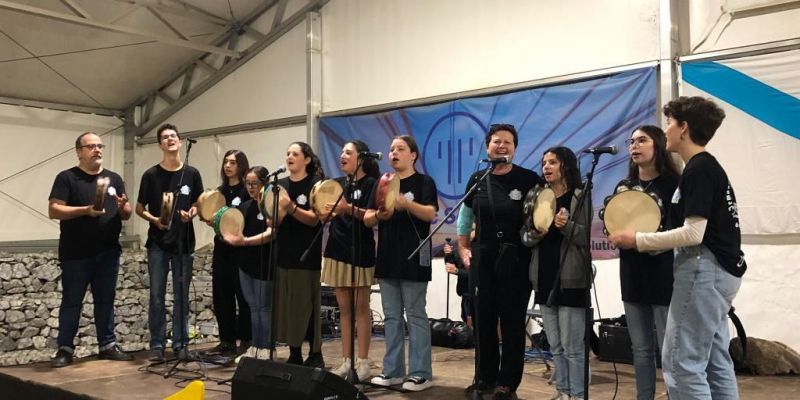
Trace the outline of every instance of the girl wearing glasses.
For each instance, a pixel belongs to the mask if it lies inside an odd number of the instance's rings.
[[[673,251],[668,251],[654,255],[627,249],[619,249],[621,289],[628,329],[631,340],[637,392],[637,400],[652,400],[655,395],[656,371],[656,359],[664,341],[664,333],[673,285]],[[656,194],[665,207],[670,204],[671,198],[677,187],[679,176],[678,170],[666,147],[666,137],[663,131],[656,126],[646,125],[635,129],[627,141],[630,157],[628,176],[618,183],[616,187],[639,187],[644,191]],[[662,216],[662,226],[664,226],[667,216],[665,212]],[[652,334],[655,327],[656,335]]]
[[[242,236],[224,237],[225,242],[237,247],[236,252],[239,267],[238,274],[242,291],[250,310],[252,345],[236,360],[237,364],[242,357],[248,357],[262,359],[269,359],[269,349],[273,347],[271,331],[272,305],[272,292],[273,284],[266,269],[272,238],[272,229],[268,227],[268,222],[259,210],[258,201],[264,186],[268,180],[268,173],[265,167],[258,166],[248,169],[245,178],[245,185],[250,198],[237,206],[244,216],[244,224]]]

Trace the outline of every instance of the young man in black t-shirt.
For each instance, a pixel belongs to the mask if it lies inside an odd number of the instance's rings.
[[[738,399],[738,393],[732,361],[728,352],[729,332],[727,324],[727,314],[739,289],[746,265],[741,248],[741,237],[736,198],[725,171],[713,156],[705,151],[705,146],[715,133],[725,116],[724,111],[711,101],[700,97],[681,97],[663,107],[668,120],[667,134],[667,149],[678,153],[687,165],[672,198],[672,229],[664,232],[648,233],[621,232],[610,237],[610,242],[619,247],[648,251],[675,248],[674,282],[662,353],[662,368],[670,398],[713,398]]]
[[[49,198],[49,217],[60,221],[59,256],[62,272],[62,296],[59,314],[58,350],[52,362],[52,367],[64,367],[72,362],[74,350],[74,338],[77,332],[86,288],[91,284],[96,330],[101,359],[128,361],[134,359],[131,355],[124,353],[117,344],[115,334],[114,302],[121,249],[119,242],[122,220],[127,220],[132,213],[121,176],[102,167],[104,145],[100,137],[93,133],[87,132],[80,135],[75,142],[76,151],[79,162],[78,166],[60,172],[55,179]],[[94,204],[98,198],[102,199],[102,210],[95,210]],[[98,188],[98,181],[108,179],[108,186]]]
[[[180,155],[181,140],[176,127],[165,123],[157,131],[159,145],[163,155],[162,161],[144,172],[141,180],[136,209],[136,214],[150,223],[146,245],[148,252],[148,268],[150,279],[150,289],[148,319],[150,334],[151,361],[159,362],[164,360],[164,349],[166,342],[166,312],[165,308],[166,280],[171,264],[174,296],[173,309],[173,328],[172,347],[178,359],[188,359],[188,290],[192,275],[195,241],[192,219],[197,215],[196,203],[203,188],[202,180],[198,170],[182,163]],[[162,208],[162,197],[164,193],[172,193],[174,200],[172,209],[162,210],[173,214],[166,224],[161,222]]]

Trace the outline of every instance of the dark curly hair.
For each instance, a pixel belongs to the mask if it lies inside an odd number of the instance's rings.
[[[301,151],[306,158],[310,158],[312,160],[306,166],[306,173],[310,176],[315,176],[321,179],[325,179],[325,174],[319,158],[314,152],[310,145],[301,141],[297,141],[292,143],[288,146],[296,145],[300,147]]]
[[[364,157],[361,161],[361,167],[366,176],[370,176],[376,179],[380,177],[380,169],[376,160],[372,158],[368,157]],[[351,144],[355,147],[357,155],[363,152],[369,152],[370,150],[367,144],[362,141],[355,139],[347,141],[344,145]]]
[[[666,117],[671,117],[680,123],[687,122],[691,139],[696,145],[704,146],[709,142],[721,124],[725,117],[725,113],[717,104],[710,100],[699,96],[690,97],[682,96],[677,99],[669,102],[663,107],[663,112]]]
[[[575,155],[571,149],[563,146],[558,146],[556,147],[552,147],[543,152],[543,156],[549,153],[553,153],[560,162],[560,171],[562,178],[566,181],[567,191],[573,190],[577,188],[582,188],[581,175],[580,169]]]

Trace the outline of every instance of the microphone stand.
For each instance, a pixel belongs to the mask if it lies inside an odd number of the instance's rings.
[[[481,257],[472,257],[478,260],[478,263],[472,263],[470,269],[470,284],[473,318],[473,330],[475,346],[475,356],[473,382],[473,390],[468,394],[468,398],[472,400],[482,400],[482,395],[477,388],[479,381],[480,351],[480,334],[479,323],[480,319],[479,306],[479,290],[480,284],[479,273]],[[474,183],[460,200],[456,204],[431,231],[430,233],[409,256],[408,260],[415,256],[423,246],[429,242],[434,234],[440,230],[442,226],[460,207],[464,202],[493,171],[496,167],[497,163],[491,163],[482,176]],[[476,240],[480,239],[481,235],[476,235]]]
[[[584,400],[588,400],[589,396],[589,362],[590,340],[592,329],[593,308],[591,306],[591,286],[585,290],[585,298],[586,304],[585,313],[584,336]],[[546,304],[549,308],[557,305],[556,292],[561,290],[561,280],[560,278],[567,252],[574,239],[575,223],[573,224],[566,235],[567,241],[567,246],[563,246],[563,250],[560,255],[560,260],[559,267],[554,280],[553,288],[548,297]],[[584,189],[579,199],[576,209],[576,213],[581,213],[587,197],[591,208],[591,192],[593,188],[593,176],[600,157],[603,153],[592,152],[593,161],[584,186]],[[591,250],[587,248],[586,253],[589,257],[589,262],[587,265],[587,274],[593,285],[594,279],[591,264]],[[593,211],[586,223],[585,229],[588,243],[591,236],[591,226]]]
[[[277,303],[277,267],[279,223],[278,218],[279,200],[280,188],[277,183],[279,171],[272,174],[272,180],[271,184],[273,200],[272,209],[272,232],[271,245],[269,251],[268,267],[267,282],[272,281],[271,307],[273,310],[269,323],[270,323],[269,352],[269,360],[275,361],[275,341],[272,339],[276,336],[277,322],[275,317],[278,311],[275,307]]]
[[[188,290],[188,284],[184,285],[184,281],[186,277],[184,273],[184,243],[186,231],[189,225],[180,220],[176,228],[178,233],[177,250],[177,257],[172,260],[173,274],[175,281],[179,283],[178,287],[173,286],[173,294],[176,300],[181,299],[181,306],[178,311],[180,315],[173,316],[173,320],[180,317],[180,322],[178,326],[187,340],[186,348],[188,356],[188,317],[189,297],[187,292],[184,297],[184,287]],[[198,374],[198,378],[205,380],[206,376],[205,367],[202,359],[197,356],[190,356],[183,361],[175,356],[174,363],[168,371],[163,374],[164,379],[177,375],[178,372],[189,372]],[[173,195],[173,203],[170,215],[171,216],[168,231],[172,229],[175,211],[178,211],[178,205],[180,197],[180,193],[186,169],[189,165],[188,163],[193,142],[188,139],[185,159],[177,186]],[[178,365],[185,364],[190,361],[196,361],[200,367],[200,371],[195,371],[179,370]],[[165,367],[168,363],[165,356],[164,363]],[[173,332],[173,342],[175,338],[175,332]],[[180,348],[184,347],[182,342]],[[190,201],[188,197],[186,201]]]

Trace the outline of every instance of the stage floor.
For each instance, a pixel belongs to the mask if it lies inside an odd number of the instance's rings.
[[[161,399],[179,390],[188,383],[177,377],[167,378],[143,371],[148,365],[146,352],[135,353],[136,360],[132,362],[116,362],[99,360],[95,357],[77,360],[70,366],[59,369],[50,368],[49,363],[41,363],[20,367],[2,367],[0,372],[23,380],[56,387],[75,393],[105,399]],[[473,371],[474,354],[472,350],[457,350],[434,347],[433,354],[434,388],[418,393],[399,393],[385,390],[368,388],[364,391],[370,399],[464,399],[463,389],[471,383]],[[738,379],[741,399],[767,399],[771,400],[800,399],[800,377],[762,377],[739,374]],[[549,373],[545,365],[540,360],[526,363],[522,384],[517,392],[521,399],[539,399],[548,398],[555,388],[547,383]],[[590,397],[596,400],[613,398],[615,389],[615,373],[612,363],[599,361],[592,355],[592,384],[590,388]],[[235,370],[234,366],[227,367],[211,365],[206,369],[209,379],[206,383],[206,399],[230,399],[230,384],[219,385],[215,382],[230,378]],[[616,399],[635,399],[635,392],[633,366],[617,363],[618,389]],[[341,360],[341,348],[339,340],[330,340],[322,343],[327,367],[337,367]],[[383,338],[373,338],[370,354],[374,364],[372,370],[374,374],[380,373],[381,362],[385,349]],[[667,399],[662,379],[658,378],[656,399]],[[280,347],[276,353],[278,360],[285,360],[288,355],[288,347]],[[5,388],[0,387],[3,398],[15,398]],[[188,363],[187,368],[198,369],[198,363]],[[163,373],[165,369],[157,365],[152,370]]]

